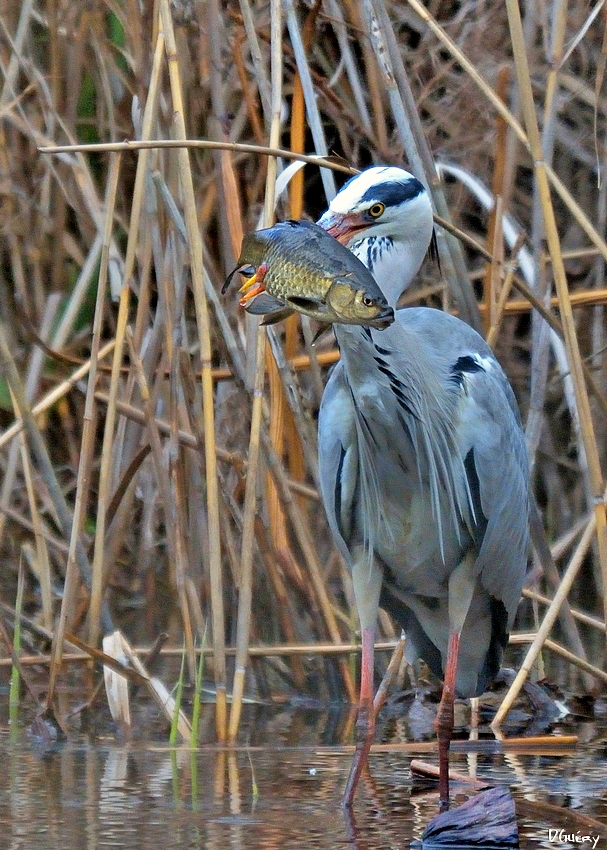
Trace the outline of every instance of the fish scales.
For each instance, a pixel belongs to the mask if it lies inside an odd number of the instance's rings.
[[[247,292],[240,302],[250,313],[264,315],[266,324],[279,320],[297,311],[323,322],[335,322],[366,325],[379,328],[387,327],[394,319],[393,311],[369,270],[347,249],[328,233],[314,223],[306,221],[288,221],[247,234],[243,240],[238,267],[227,279],[223,289],[225,291],[234,273],[244,266],[252,266],[256,272],[240,289]]]

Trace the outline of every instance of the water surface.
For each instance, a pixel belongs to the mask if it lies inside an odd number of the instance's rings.
[[[354,821],[346,822],[338,805],[352,756],[348,748],[322,744],[328,719],[307,712],[276,724],[270,718],[263,734],[250,734],[251,746],[229,751],[206,745],[196,749],[172,749],[153,739],[119,743],[114,735],[76,736],[44,752],[24,729],[0,728],[3,792],[0,798],[0,847],[15,850],[93,850],[109,848],[180,850],[249,850],[275,847],[284,850],[332,850],[339,847],[381,850],[409,847],[436,813],[436,791],[413,783],[409,768],[411,753],[380,749],[372,754],[373,787],[364,781],[356,799]],[[545,848],[586,846],[562,840],[565,834],[594,834],[573,818],[573,811],[593,817],[607,826],[607,735],[601,725],[578,724],[583,742],[561,753],[466,752],[465,742],[453,755],[453,768],[508,786],[521,810],[517,812],[522,848]],[[456,805],[471,793],[463,786],[453,786]],[[297,727],[296,737],[309,743],[301,747],[285,745],[294,736],[292,725]],[[596,847],[607,848],[607,838],[600,836]],[[421,757],[434,761],[435,753],[429,752]],[[537,803],[556,807],[542,809]]]

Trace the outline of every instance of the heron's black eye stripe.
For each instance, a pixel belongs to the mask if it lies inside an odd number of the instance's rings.
[[[360,199],[361,203],[376,202],[381,202],[387,207],[399,205],[418,196],[425,191],[423,184],[415,178],[409,178],[404,181],[388,181],[374,185],[367,190]]]

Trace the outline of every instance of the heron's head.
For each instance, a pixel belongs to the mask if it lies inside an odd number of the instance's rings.
[[[393,166],[370,167],[349,180],[335,197],[318,224],[350,249],[371,270],[390,303],[395,304],[399,296],[410,284],[422,262],[431,242],[433,230],[432,207],[428,193],[420,181],[404,169]]]

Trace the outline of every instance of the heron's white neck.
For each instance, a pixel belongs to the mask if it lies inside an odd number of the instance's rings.
[[[425,240],[420,241],[414,233],[409,238],[372,235],[350,243],[348,247],[371,271],[390,305],[395,307],[402,293],[410,286],[422,263],[428,247]]]

